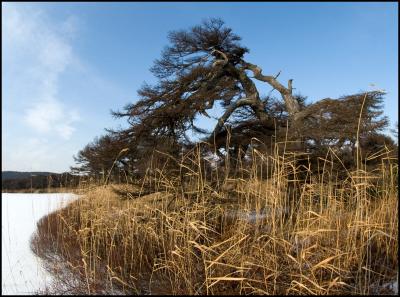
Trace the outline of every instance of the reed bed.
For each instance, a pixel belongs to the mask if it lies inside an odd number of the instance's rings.
[[[152,180],[156,190],[153,194],[139,195],[143,187],[127,184],[91,185],[82,197],[64,208],[41,219],[38,224],[38,230],[32,241],[32,248],[39,256],[43,257],[56,278],[52,292],[61,294],[211,294],[288,294],[356,295],[393,293],[387,284],[398,276],[398,165],[396,160],[381,156],[381,163],[372,170],[360,163],[355,171],[346,171],[347,178],[336,180],[329,164],[340,162],[332,151],[322,163],[323,172],[315,174],[310,166],[299,167],[296,159],[284,154],[265,155],[254,149],[248,166],[240,168],[236,177],[223,176],[217,167],[211,171],[204,168],[207,161],[201,157],[197,148],[180,160],[181,182],[161,167],[153,171]]]

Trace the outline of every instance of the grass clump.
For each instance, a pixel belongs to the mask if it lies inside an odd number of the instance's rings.
[[[141,195],[142,187],[125,184],[92,187],[86,194],[66,207],[41,219],[38,224],[38,231],[32,241],[32,249],[47,261],[56,278],[54,291],[60,293],[103,294],[318,294],[379,294],[392,292],[384,285],[398,275],[398,184],[398,163],[383,158],[381,164],[372,171],[361,166],[355,171],[347,171],[347,178],[335,182],[334,172],[327,166],[335,160],[324,160],[324,171],[315,175],[311,169],[298,168],[296,161],[285,156],[269,156],[254,152],[249,169],[242,168],[244,176],[217,181],[218,172],[208,172],[201,167],[204,161],[193,151],[191,167],[184,175],[185,183],[179,185],[174,178],[161,170],[156,171],[156,193]],[[301,169],[304,179],[294,178]],[[273,169],[265,176],[265,165]],[[182,161],[181,166],[189,166]]]

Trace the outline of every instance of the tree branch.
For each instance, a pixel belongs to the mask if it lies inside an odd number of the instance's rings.
[[[254,75],[254,78],[258,79],[258,80],[266,82],[272,86],[272,87],[280,92],[282,97],[284,100],[290,116],[295,117],[296,113],[300,112],[300,107],[298,103],[294,97],[293,99],[292,90],[293,90],[292,83],[293,80],[291,78],[288,82],[288,88],[285,87],[279,82],[275,79],[279,76],[280,72],[276,76],[264,75],[262,74],[262,70],[259,66],[246,62],[242,60],[243,69],[247,69],[252,71]]]
[[[213,67],[217,67],[215,66],[220,65],[225,66],[228,62],[229,61],[227,55],[221,51],[217,50],[218,49],[214,49],[211,51],[211,55],[216,56],[215,53],[217,53],[223,57],[223,60],[218,59],[213,63]]]
[[[254,98],[245,97],[238,100],[239,101],[234,102],[229,106],[228,107],[224,113],[219,119],[216,126],[215,127],[208,140],[210,142],[212,142],[214,138],[221,130],[223,126],[228,119],[235,110],[239,107],[246,105],[250,105],[254,104]]]

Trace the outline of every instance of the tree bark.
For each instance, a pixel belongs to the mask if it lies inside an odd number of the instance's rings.
[[[225,123],[231,115],[238,107],[246,105],[251,105],[254,99],[250,98],[245,97],[247,98],[242,98],[237,101],[232,103],[226,110],[223,115],[219,118],[217,124],[209,138],[209,141],[212,142],[212,141],[216,135],[220,132]]]
[[[262,69],[256,65],[243,61],[242,62],[243,68],[250,70],[253,72],[255,79],[266,82],[269,84],[280,93],[284,101],[291,119],[296,120],[296,116],[299,111],[300,113],[300,108],[299,104],[292,94],[292,78],[288,82],[288,86],[287,88],[277,81],[276,77],[268,75],[262,75]]]

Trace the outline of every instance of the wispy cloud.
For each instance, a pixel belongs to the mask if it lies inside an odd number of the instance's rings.
[[[90,139],[102,132],[103,127],[110,127],[113,120],[109,117],[110,103],[109,98],[122,98],[123,104],[130,99],[130,92],[122,88],[109,77],[105,76],[76,51],[77,42],[86,32],[86,20],[74,15],[65,16],[64,12],[51,15],[47,5],[27,3],[6,3],[2,2],[2,86],[2,125],[2,138],[3,142],[2,155],[2,170],[31,170],[60,172],[67,170],[74,162],[73,157]],[[93,106],[94,97],[97,105]],[[79,121],[80,128],[76,127]]]
[[[12,85],[7,87],[17,88],[8,92],[14,96],[8,100],[23,102],[22,121],[35,132],[53,137],[60,137],[64,139],[69,139],[75,130],[74,125],[79,119],[78,111],[74,108],[70,108],[63,102],[58,93],[61,75],[77,60],[73,53],[71,37],[77,32],[76,18],[69,18],[58,23],[52,22],[45,13],[37,8],[10,4],[5,11],[3,6],[3,29],[4,55],[7,65],[8,81],[14,81]]]
[[[64,139],[69,139],[75,129],[72,124],[79,119],[79,117],[76,111],[66,112],[65,114],[65,109],[62,104],[62,103],[55,100],[50,100],[46,101],[42,101],[36,106],[26,111],[25,120],[28,125],[37,131],[42,133],[55,132]]]

